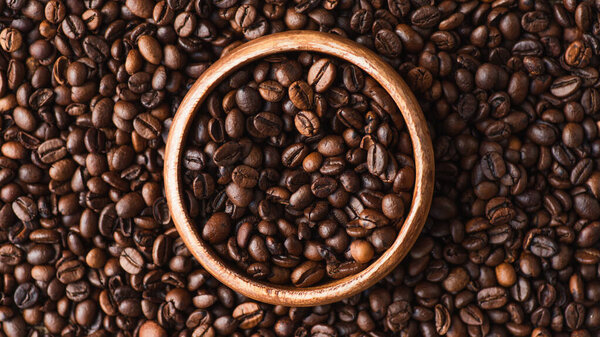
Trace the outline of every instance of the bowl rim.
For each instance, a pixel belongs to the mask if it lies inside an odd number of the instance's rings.
[[[201,74],[182,100],[170,127],[166,146],[164,162],[164,182],[167,201],[174,224],[187,247],[204,268],[220,282],[249,298],[270,304],[299,307],[321,305],[335,302],[359,293],[378,282],[393,270],[408,253],[422,230],[430,208],[434,189],[434,155],[428,126],[417,100],[408,86],[392,67],[371,50],[355,42],[337,35],[313,31],[287,31],[261,37],[241,45],[219,59]],[[188,215],[184,203],[180,165],[188,132],[198,109],[206,97],[225,78],[241,67],[272,54],[300,51],[316,52],[333,56],[354,64],[371,76],[388,92],[397,105],[404,119],[412,141],[415,166],[415,181],[411,206],[392,246],[359,273],[318,285],[304,288],[278,285],[255,280],[229,267],[201,237],[201,232]]]

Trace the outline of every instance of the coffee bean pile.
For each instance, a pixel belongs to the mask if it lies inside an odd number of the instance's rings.
[[[202,238],[251,277],[279,284],[292,284],[299,287],[311,286],[327,278],[339,279],[364,269],[374,257],[389,248],[397,236],[397,227],[401,227],[406,205],[410,205],[415,174],[410,138],[401,115],[393,100],[385,90],[356,66],[321,55],[302,54],[298,55],[276,55],[236,72],[220,86],[221,92],[212,94],[200,110],[191,131],[190,144],[183,153],[184,183],[196,200],[189,206],[200,227]]]
[[[0,321],[2,334],[8,337],[45,336],[348,336],[596,336],[600,329],[600,139],[598,135],[600,116],[600,1],[596,0],[265,0],[0,0]],[[421,237],[401,266],[368,291],[334,304],[309,308],[289,308],[260,304],[234,293],[209,276],[195,261],[173,228],[162,188],[163,145],[174,113],[189,86],[214,60],[247,40],[287,29],[312,29],[342,35],[373,49],[402,74],[417,96],[430,123],[436,156],[436,189],[432,209]]]

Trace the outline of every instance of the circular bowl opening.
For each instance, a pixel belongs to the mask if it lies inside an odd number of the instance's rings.
[[[383,278],[397,266],[410,250],[420,233],[425,222],[432,200],[434,184],[434,155],[427,124],[417,101],[410,89],[395,70],[372,51],[350,40],[331,34],[309,31],[289,31],[262,37],[240,46],[217,61],[198,78],[181,103],[172,123],[167,141],[164,170],[166,196],[174,223],[187,247],[206,270],[221,282],[236,291],[252,299],[271,304],[290,306],[313,306],[335,302],[363,291]],[[333,56],[356,65],[380,84],[395,101],[404,120],[412,142],[415,165],[415,180],[411,205],[393,244],[367,267],[358,273],[341,279],[314,286],[302,288],[277,285],[253,279],[230,267],[201,237],[200,230],[189,216],[184,205],[181,161],[188,132],[198,109],[205,99],[220,82],[238,69],[252,62],[273,54],[301,51],[314,52]]]

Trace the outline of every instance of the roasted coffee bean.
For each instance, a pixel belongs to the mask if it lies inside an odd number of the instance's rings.
[[[273,136],[277,136],[281,131],[283,123],[279,117],[275,114],[268,112],[261,112],[253,117],[253,122],[255,130],[262,135],[269,137]]]
[[[310,111],[303,110],[298,112],[294,118],[295,127],[300,134],[308,137],[315,136],[320,130],[320,121],[318,117],[314,113]]]
[[[325,273],[325,269],[321,265],[316,262],[311,261],[307,261],[294,269],[290,276],[290,278],[293,284],[298,287],[304,287],[309,286],[318,282],[322,279]]]
[[[223,166],[228,166],[233,164],[241,157],[242,153],[242,149],[240,144],[234,141],[230,141],[220,146],[220,147],[215,150],[213,156],[213,160],[216,165]]]
[[[250,329],[258,325],[262,320],[264,316],[264,312],[257,303],[251,302],[247,302],[239,305],[233,310],[232,317],[239,321],[239,327],[243,329]]]
[[[313,90],[306,82],[302,81],[296,81],[289,86],[288,91],[288,95],[290,100],[294,105],[297,109],[304,110],[311,109],[313,105],[314,101],[314,95]]]
[[[221,242],[227,238],[231,229],[231,221],[228,215],[224,213],[214,213],[206,222],[202,230],[202,235],[203,239],[211,243],[216,243]]]
[[[381,29],[375,34],[374,41],[375,47],[377,51],[386,56],[391,57],[395,57],[399,55],[402,51],[402,43],[399,37],[395,33],[390,30],[386,29]]]
[[[133,126],[136,132],[142,137],[146,139],[152,139],[156,138],[160,136],[162,130],[161,126],[160,121],[151,115],[145,113],[137,116],[133,121]]]
[[[119,259],[120,266],[129,274],[138,274],[142,271],[143,267],[143,261],[144,263],[143,257],[138,251],[133,248],[128,247],[123,250]]]
[[[481,289],[477,294],[477,300],[478,304],[481,308],[485,310],[494,309],[500,308],[506,304],[508,299],[506,289],[499,287],[492,287]]]
[[[54,138],[41,143],[37,149],[37,152],[41,161],[46,164],[53,163],[63,158],[67,155],[67,150],[64,141],[58,138]]]
[[[40,297],[40,291],[34,284],[30,283],[24,283],[19,285],[16,289],[14,293],[14,301],[15,305],[21,309],[29,308],[36,304],[36,303]]]
[[[258,87],[258,92],[259,90],[260,95],[265,101],[270,102],[278,102],[282,100],[285,96],[285,91],[283,86],[279,83],[275,81],[271,80],[266,80],[268,81],[261,82]]]
[[[324,58],[315,62],[308,71],[308,75],[307,79],[309,84],[314,87],[315,91],[319,93],[326,91],[333,84],[336,77],[337,71],[336,66],[328,59]]]
[[[367,165],[370,173],[377,176],[383,173],[386,168],[388,164],[388,155],[384,147],[380,144],[375,144],[370,146],[367,152]]]
[[[7,52],[11,53],[18,50],[22,45],[23,41],[21,33],[17,29],[11,28],[4,28],[0,33],[0,47]]]

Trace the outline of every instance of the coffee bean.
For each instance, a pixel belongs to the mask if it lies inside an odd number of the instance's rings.
[[[521,27],[528,32],[532,33],[536,33],[541,31],[547,28],[549,24],[549,19],[546,13],[541,11],[533,11],[525,13],[521,19]]]
[[[253,168],[249,166],[244,165],[240,165],[235,168],[232,173],[232,181],[239,186],[245,188],[252,188],[257,185],[258,179],[258,172]]]
[[[259,324],[262,320],[264,316],[264,312],[257,303],[251,302],[247,302],[239,305],[233,310],[232,317],[239,321],[239,326],[243,329],[250,329],[254,327]]]
[[[232,141],[231,141],[222,145],[215,151],[213,156],[213,160],[216,165],[223,166],[228,166],[234,164],[238,160],[241,155],[241,148],[240,144]]]
[[[5,51],[11,53],[18,50],[22,45],[23,42],[21,33],[17,29],[11,28],[4,28],[0,33],[0,47]]]
[[[163,54],[162,49],[158,41],[153,37],[149,35],[143,35],[139,37],[137,44],[141,55],[146,61],[147,61],[153,64],[159,64],[163,58]]]
[[[265,136],[271,137],[272,136],[277,136],[281,132],[282,126],[282,122],[280,118],[275,114],[268,112],[261,112],[254,116],[253,121],[254,126],[255,130]]]
[[[150,320],[149,320],[145,322],[140,326],[139,333],[140,337],[166,337],[167,333],[164,328],[155,322]]]
[[[331,60],[323,58],[317,61],[312,65],[308,72],[307,80],[309,85],[314,86],[314,91],[320,93],[327,90],[333,83],[336,77],[337,72],[336,67],[332,64]]]
[[[31,283],[24,283],[19,285],[16,289],[14,293],[14,301],[15,305],[21,309],[26,309],[31,307],[36,304],[40,296],[40,290],[36,286]]]
[[[235,96],[235,101],[240,110],[247,114],[252,114],[258,111],[260,107],[260,96],[256,89],[248,86],[244,86],[236,91]]]
[[[389,218],[394,220],[402,218],[404,215],[404,208],[405,210],[404,204],[402,198],[395,194],[387,194],[382,200],[381,208],[385,216]]]
[[[247,207],[252,200],[253,195],[251,190],[246,188],[241,187],[235,183],[231,183],[227,185],[225,192],[226,191],[227,196],[231,202],[235,205],[239,207]]]
[[[141,195],[135,192],[133,192],[125,195],[119,199],[115,206],[116,211],[118,216],[124,218],[131,218],[139,214],[139,212],[144,208],[144,202]]]
[[[62,30],[67,37],[71,39],[75,39],[76,40],[82,38],[85,32],[85,25],[82,19],[75,15],[71,14],[66,16],[61,25]]]
[[[582,81],[580,77],[574,76],[562,76],[564,77],[557,78],[552,84],[550,88],[550,92],[554,95],[558,97],[565,97],[570,95],[580,88]]]
[[[348,127],[357,129],[361,129],[363,127],[365,122],[363,116],[356,110],[352,108],[346,107],[338,109],[337,114],[336,114],[341,123]]]
[[[312,183],[311,188],[312,193],[318,198],[324,198],[328,196],[334,192],[337,188],[337,182],[335,179],[328,177],[322,177],[318,178]]]
[[[10,337],[32,334],[166,336],[175,333],[194,336],[237,335],[446,335],[593,336],[599,328],[596,221],[599,217],[600,177],[597,173],[599,101],[597,61],[598,6],[592,1],[518,2],[337,1],[255,2],[188,0],[101,2],[9,0],[2,8],[9,19],[0,29],[0,45],[6,56],[0,60],[0,127],[4,139],[0,150],[0,262],[3,278],[0,312],[3,333]],[[307,308],[286,308],[251,302],[226,288],[199,267],[175,231],[162,189],[164,146],[172,118],[189,87],[217,59],[248,40],[291,29],[321,30],[347,37],[375,51],[408,82],[427,119],[435,152],[435,197],[421,236],[402,264],[367,291],[330,305]],[[184,149],[182,179],[187,212],[203,231],[223,238],[211,244],[224,261],[251,277],[278,284],[316,285],[357,274],[393,244],[411,201],[416,179],[412,143],[395,103],[383,88],[359,68],[329,55],[300,52],[269,56],[241,68],[215,87],[200,108]],[[139,265],[122,267],[120,260],[125,250],[142,259]],[[214,215],[223,213],[227,232],[215,224],[204,226]],[[386,166],[368,150],[386,154]],[[289,87],[302,81],[292,98]]]
[[[272,80],[266,80],[268,81],[261,82],[258,87],[259,92],[261,97],[265,100],[269,102],[278,102],[283,99],[285,95],[285,91],[283,86],[277,82]]]
[[[300,287],[306,287],[316,283],[322,279],[325,273],[325,269],[321,265],[316,262],[310,261],[306,261],[306,262],[295,268],[291,275],[291,280],[295,286]]]
[[[353,12],[350,22],[350,26],[352,30],[360,34],[365,34],[371,29],[374,19],[372,11],[367,9],[363,8]]]
[[[278,66],[275,72],[275,76],[277,81],[284,87],[288,87],[294,82],[300,79],[302,75],[302,67],[297,61],[293,60],[287,60]]]
[[[286,167],[295,167],[301,164],[304,159],[308,154],[308,149],[305,144],[297,143],[291,145],[282,152],[281,156],[282,164]]]
[[[374,175],[379,175],[383,173],[386,168],[388,164],[388,155],[384,147],[380,144],[375,144],[368,148],[367,155],[367,164],[369,172]]]
[[[548,257],[552,256],[557,253],[557,248],[556,243],[549,238],[544,236],[535,236],[531,241],[530,245],[530,249],[533,254],[537,256],[544,257]]]
[[[224,241],[228,236],[231,229],[231,222],[229,217],[224,213],[215,213],[207,220],[204,226],[202,232],[202,238],[210,243],[216,243]]]
[[[399,55],[402,51],[402,43],[399,37],[395,33],[390,30],[386,29],[380,29],[375,35],[375,42],[374,40],[375,47],[379,53],[389,57],[395,57]]]
[[[441,14],[437,7],[431,6],[422,6],[414,11],[411,16],[411,23],[416,26],[420,28],[431,28],[437,25],[439,22]]]
[[[104,39],[94,36],[88,36],[83,39],[83,47],[86,54],[94,61],[99,63],[104,61],[109,55],[109,46]],[[84,20],[88,23],[88,25],[92,24],[93,17],[87,18],[87,20],[84,16]]]
[[[451,325],[451,317],[449,312],[447,308],[440,304],[435,305],[435,318],[436,332],[441,335],[446,334],[449,329]]]
[[[162,129],[160,122],[156,118],[149,114],[144,113],[139,115],[133,120],[133,124],[134,128],[138,134],[142,137],[146,139],[154,139],[160,136]]]
[[[38,211],[36,206],[31,198],[25,197],[18,197],[12,204],[12,209],[14,213],[20,220],[25,222],[32,221],[37,215]]]
[[[84,275],[85,269],[81,262],[77,260],[68,260],[59,264],[57,268],[56,273],[57,278],[60,282],[64,284],[68,284],[80,280]]]
[[[507,293],[505,289],[500,287],[488,287],[480,290],[477,294],[477,302],[480,307],[485,310],[496,309],[501,307],[506,304],[507,300]]]
[[[138,251],[133,248],[128,247],[123,250],[119,258],[119,263],[121,267],[125,271],[130,274],[139,274],[142,270],[144,266],[144,262],[143,257]]]
[[[304,81],[297,81],[292,83],[291,83],[288,89],[288,94],[289,98],[297,109],[304,110],[311,109],[313,105],[314,97],[313,89]]]
[[[319,118],[315,114],[310,111],[303,110],[298,112],[294,118],[294,121],[297,131],[304,136],[309,137],[316,135],[320,130],[320,122]]]

